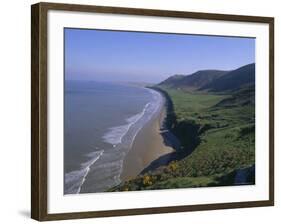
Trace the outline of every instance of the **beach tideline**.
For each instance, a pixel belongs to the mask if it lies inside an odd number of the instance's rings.
[[[139,174],[151,163],[155,160],[162,156],[170,153],[176,151],[172,147],[165,144],[163,137],[161,133],[161,128],[163,123],[166,116],[166,107],[164,106],[139,132],[136,137],[131,149],[126,156],[123,165],[123,170],[121,176],[121,180],[123,181],[134,178]]]

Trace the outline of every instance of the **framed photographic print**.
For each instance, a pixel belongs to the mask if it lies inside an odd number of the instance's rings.
[[[145,214],[263,206],[273,206],[274,200],[274,18],[263,17],[142,9],[48,3],[32,4],[32,67],[32,218],[42,221],[49,220]]]

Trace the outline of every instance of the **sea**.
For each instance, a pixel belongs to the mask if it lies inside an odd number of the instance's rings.
[[[117,185],[121,182],[120,177],[125,156],[131,150],[133,142],[137,134],[145,124],[151,120],[153,116],[159,112],[164,104],[164,100],[160,93],[151,89],[131,84],[87,81],[65,81],[64,96],[64,194],[73,194],[103,192]]]

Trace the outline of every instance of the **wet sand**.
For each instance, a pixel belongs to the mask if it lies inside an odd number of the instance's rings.
[[[135,139],[132,148],[128,153],[125,158],[123,165],[123,170],[120,177],[122,181],[124,181],[135,177],[152,162],[161,156],[172,152],[175,150],[171,147],[165,145],[163,137],[160,132],[160,128],[166,116],[166,108],[163,104],[161,111],[157,114],[140,130]]]

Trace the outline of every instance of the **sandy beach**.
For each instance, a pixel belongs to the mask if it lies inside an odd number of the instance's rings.
[[[138,174],[152,162],[161,156],[169,153],[175,150],[171,147],[164,145],[164,140],[161,134],[160,129],[162,123],[166,116],[166,108],[164,105],[160,112],[151,119],[139,132],[136,137],[131,150],[128,153],[125,158],[123,165],[123,170],[121,174],[121,180],[124,181],[137,176]]]

